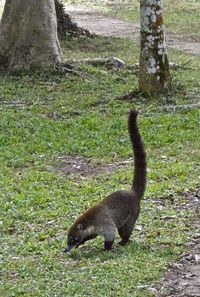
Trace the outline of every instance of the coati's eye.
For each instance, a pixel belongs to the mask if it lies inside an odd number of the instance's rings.
[[[70,237],[68,241],[68,244],[75,244],[79,243],[80,240],[76,237]]]

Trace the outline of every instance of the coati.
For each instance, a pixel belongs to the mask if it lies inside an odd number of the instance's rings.
[[[124,246],[129,240],[135,223],[140,213],[140,201],[144,193],[146,185],[146,155],[137,124],[137,111],[132,109],[129,114],[128,124],[128,128],[134,154],[134,175],[131,189],[128,191],[121,190],[113,193],[101,201],[90,208],[81,215],[70,228],[68,232],[67,246],[63,252],[69,252],[73,247],[77,247],[89,240],[94,238],[99,235],[104,236],[104,246],[105,250],[111,250],[115,238],[116,228],[121,238],[120,245]]]

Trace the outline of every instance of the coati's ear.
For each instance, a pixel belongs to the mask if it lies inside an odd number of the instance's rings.
[[[77,230],[83,230],[84,229],[82,224],[78,224],[77,226]]]

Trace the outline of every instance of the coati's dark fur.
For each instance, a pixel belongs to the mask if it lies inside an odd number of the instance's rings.
[[[129,115],[128,128],[133,148],[134,156],[134,176],[132,186],[130,191],[116,191],[97,204],[93,206],[80,216],[70,228],[68,234],[68,245],[64,252],[70,251],[73,247],[77,247],[87,241],[94,238],[99,235],[104,236],[104,247],[106,251],[111,249],[115,238],[116,230],[118,230],[121,240],[118,244],[124,245],[127,243],[130,237],[135,223],[140,213],[140,201],[144,194],[146,183],[146,155],[137,125],[137,111],[131,110]]]

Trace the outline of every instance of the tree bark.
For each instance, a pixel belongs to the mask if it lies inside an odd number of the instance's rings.
[[[139,89],[148,96],[158,96],[162,94],[168,94],[170,90],[170,85],[169,64],[168,62],[164,28],[163,19],[163,0],[141,0],[140,8],[141,12],[141,39],[140,62]]]
[[[11,0],[7,0],[5,5],[0,27],[0,68],[4,70],[16,70],[29,69],[33,67],[54,66],[55,64],[62,63],[63,59],[59,42],[57,35],[57,23],[54,0]]]

